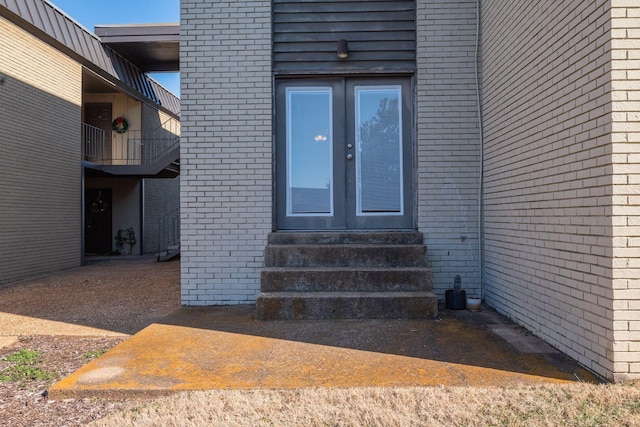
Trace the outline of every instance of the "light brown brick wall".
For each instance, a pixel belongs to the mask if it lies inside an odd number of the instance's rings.
[[[616,369],[613,358],[615,296],[613,290],[612,241],[616,224],[612,219],[612,172],[611,33],[611,13],[608,0],[588,1],[577,0],[565,1],[544,0],[535,2],[483,2],[483,83],[485,130],[485,192],[485,260],[486,298],[488,302],[558,348],[600,374],[611,378]]]
[[[614,227],[613,250],[613,294],[614,302],[613,325],[614,375],[616,379],[640,379],[640,2],[633,0],[613,0],[611,14],[611,53],[612,61],[611,72],[612,122],[611,126],[613,143],[611,151],[613,163],[613,206],[611,214]]]
[[[81,149],[81,66],[0,17],[0,78],[5,80],[0,87],[0,157],[2,164],[0,175],[0,284],[80,265],[81,259],[81,171],[80,163]]]

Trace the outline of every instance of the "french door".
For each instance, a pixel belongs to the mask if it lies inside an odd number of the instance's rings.
[[[276,87],[276,212],[277,228],[281,230],[375,229],[408,229],[413,227],[412,148],[412,124],[413,116],[410,78],[339,78],[278,81]]]

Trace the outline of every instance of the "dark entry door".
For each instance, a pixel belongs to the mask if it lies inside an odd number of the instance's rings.
[[[277,229],[292,229],[407,229],[413,227],[412,150],[412,119],[411,84],[408,78],[338,78],[334,79],[284,80],[278,82],[276,89],[276,178]]]
[[[111,189],[85,189],[85,253],[90,254],[107,254],[112,252],[113,245],[112,226],[112,193]]]
[[[85,137],[90,139],[90,141],[85,141],[85,152],[92,161],[99,163],[108,163],[112,157],[111,127],[112,119],[112,103],[87,103],[85,106],[85,116],[84,121],[88,124],[104,131],[103,137],[99,139],[96,133],[89,132]]]

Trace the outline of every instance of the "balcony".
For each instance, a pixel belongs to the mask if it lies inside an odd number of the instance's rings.
[[[82,128],[83,154],[83,166],[95,174],[102,175],[138,177],[175,177],[179,175],[180,169],[179,157],[180,137],[180,122],[175,119],[169,119],[159,127],[150,131],[132,130],[121,132],[101,129],[84,123]]]

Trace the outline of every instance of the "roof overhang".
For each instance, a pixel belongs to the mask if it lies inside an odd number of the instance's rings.
[[[180,24],[166,23],[168,24],[139,24],[117,25],[96,25],[93,32],[100,38],[101,42],[109,46],[139,68],[144,72],[179,72],[179,48]]]

